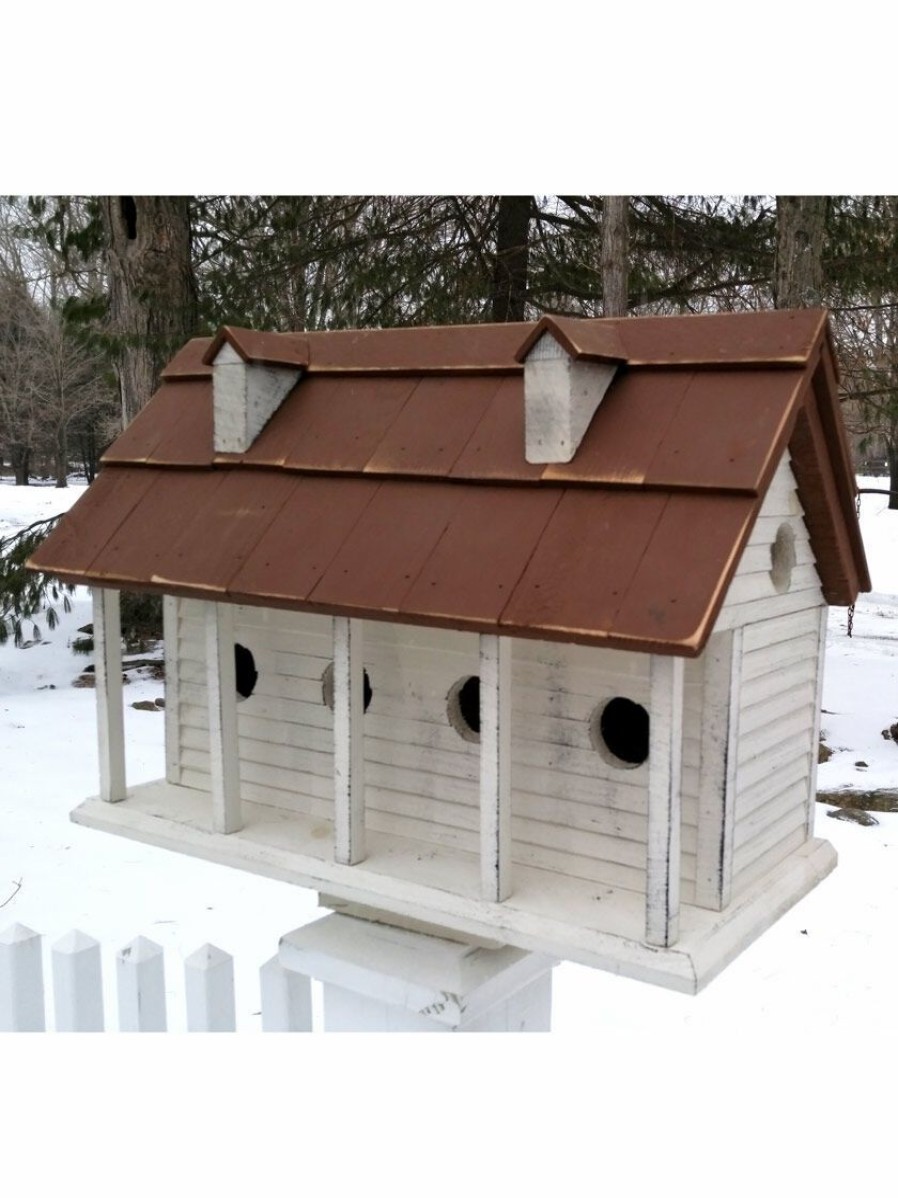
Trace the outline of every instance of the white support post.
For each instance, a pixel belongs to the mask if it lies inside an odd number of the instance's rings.
[[[485,634],[480,636],[480,847],[482,894],[487,901],[499,902],[509,897],[511,890],[511,667],[512,643],[509,638]]]
[[[164,968],[164,952],[161,946],[143,937],[138,937],[117,954],[116,961],[119,1025],[121,1032],[163,1032],[167,1031]]]
[[[214,946],[207,944],[194,952],[184,961],[188,1032],[228,1032],[236,1029],[233,960],[231,956]]]
[[[41,936],[29,928],[17,923],[0,933],[0,1032],[45,1032],[44,995],[41,944]]]
[[[165,651],[165,734],[166,780],[173,784],[180,784],[180,735],[179,718],[180,666],[179,637],[179,617],[180,601],[175,597],[165,595],[163,599],[163,628]]]
[[[818,771],[824,673],[824,666],[828,620],[828,606],[822,606],[819,613],[817,665],[815,709],[812,740],[810,752],[809,789],[807,819],[807,837],[813,837],[815,828],[817,789],[817,775]]]
[[[650,739],[646,891],[646,943],[667,948],[678,939],[680,870],[680,806],[683,688],[684,669],[682,658],[653,655],[651,661]]]
[[[226,834],[238,831],[243,827],[240,793],[235,658],[232,608],[228,605],[210,602],[205,605],[207,672],[213,831]]]
[[[713,634],[704,653],[699,798],[696,869],[696,905],[719,912],[729,904],[731,896],[736,777],[740,712],[743,632],[738,628],[732,631]]]
[[[311,983],[308,977],[294,971],[285,969],[276,955],[260,968],[260,978],[262,1021],[263,1032],[312,1032],[312,1010]]]
[[[100,1032],[104,1030],[104,1017],[100,947],[96,940],[77,930],[65,935],[52,947],[54,1003],[56,1030],[60,1032]]]
[[[334,680],[335,861],[341,864],[355,865],[365,859],[364,760],[364,740],[363,725],[364,705],[363,626],[360,620],[335,616],[333,623]]]
[[[103,588],[94,588],[92,593],[95,684],[97,707],[100,789],[101,799],[110,802],[118,802],[126,797],[120,605],[119,591]]]
[[[278,956],[287,970],[321,982],[324,1031],[377,1032],[531,1032],[551,1030],[551,975],[555,960],[508,946],[492,949],[334,913],[281,937]]]

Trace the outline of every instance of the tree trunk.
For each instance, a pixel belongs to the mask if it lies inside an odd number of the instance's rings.
[[[602,252],[602,276],[603,316],[608,317],[621,317],[627,315],[628,308],[629,196],[603,196]]]
[[[898,441],[889,441],[886,445],[887,460],[888,464],[890,481],[889,485],[891,493],[889,497],[889,501],[888,506],[890,510],[898,510]]]
[[[527,295],[529,248],[529,226],[533,208],[533,196],[499,196],[497,238],[491,309],[491,317],[494,322],[524,321]]]
[[[55,443],[55,461],[56,488],[67,488],[68,457],[68,440],[65,425],[61,425],[57,431]]]
[[[823,288],[823,247],[825,232],[827,196],[777,196],[776,256],[774,286],[774,300],[776,308],[814,307],[822,304]]]
[[[100,199],[108,259],[110,306],[110,328],[117,345],[117,369],[122,395],[122,422],[125,427],[155,391],[160,371],[178,348],[195,332],[196,296],[190,253],[189,197],[110,196]]]
[[[26,446],[13,444],[10,448],[10,455],[16,486],[24,486],[29,485],[30,465],[30,452]]]

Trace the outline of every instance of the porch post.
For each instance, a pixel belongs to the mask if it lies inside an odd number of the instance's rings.
[[[334,683],[335,861],[341,864],[356,864],[365,859],[364,758],[363,720],[364,708],[363,624],[360,620],[336,616],[333,621]]]
[[[511,661],[512,643],[510,638],[484,634],[480,636],[480,846],[482,894],[487,901],[501,902],[511,894]]]
[[[97,587],[92,590],[95,683],[97,706],[100,789],[101,799],[110,802],[118,802],[126,797],[120,605],[120,591]]]
[[[739,726],[743,630],[739,629],[713,634],[704,653],[703,685],[696,874],[696,905],[719,912],[729,903],[731,894],[736,772]]]
[[[825,653],[828,622],[828,606],[822,605],[818,614],[818,636],[816,688],[812,742],[810,748],[810,770],[807,821],[807,834],[809,839],[814,836],[817,792],[817,771],[819,760],[819,749],[821,724]]]
[[[653,655],[651,661],[649,776],[646,894],[646,943],[668,948],[678,939],[680,871],[680,803],[683,693],[684,666],[682,658]]]
[[[210,765],[212,797],[212,824],[214,832],[229,833],[239,831],[243,825],[241,808],[236,700],[236,679],[233,622],[233,609],[227,604],[207,602],[205,608],[206,654]]]

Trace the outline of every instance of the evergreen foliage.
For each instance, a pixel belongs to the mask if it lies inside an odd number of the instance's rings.
[[[25,562],[60,518],[54,517],[33,524],[11,536],[0,540],[0,644],[4,643],[12,636],[15,645],[21,646],[26,639],[27,623],[31,622],[31,638],[39,641],[42,635],[37,619],[42,616],[51,632],[58,624],[56,606],[61,602],[64,612],[71,609],[69,597],[74,588],[42,573],[35,573],[25,569]]]

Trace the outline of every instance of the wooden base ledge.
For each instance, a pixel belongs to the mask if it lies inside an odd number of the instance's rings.
[[[333,832],[323,821],[243,800],[244,828],[228,835],[209,830],[208,795],[160,781],[129,789],[125,801],[113,804],[92,797],[71,813],[74,823],[324,892],[350,906],[374,908],[386,918],[429,923],[458,938],[503,945],[567,960],[695,995],[732,960],[834,868],[837,854],[828,842],[813,838],[721,913],[682,905],[679,940],[671,949],[656,948],[643,943],[644,901],[641,895],[516,864],[513,894],[500,904],[480,898],[480,870],[476,855],[441,849],[383,834],[369,834],[365,862],[346,866],[333,861]]]

